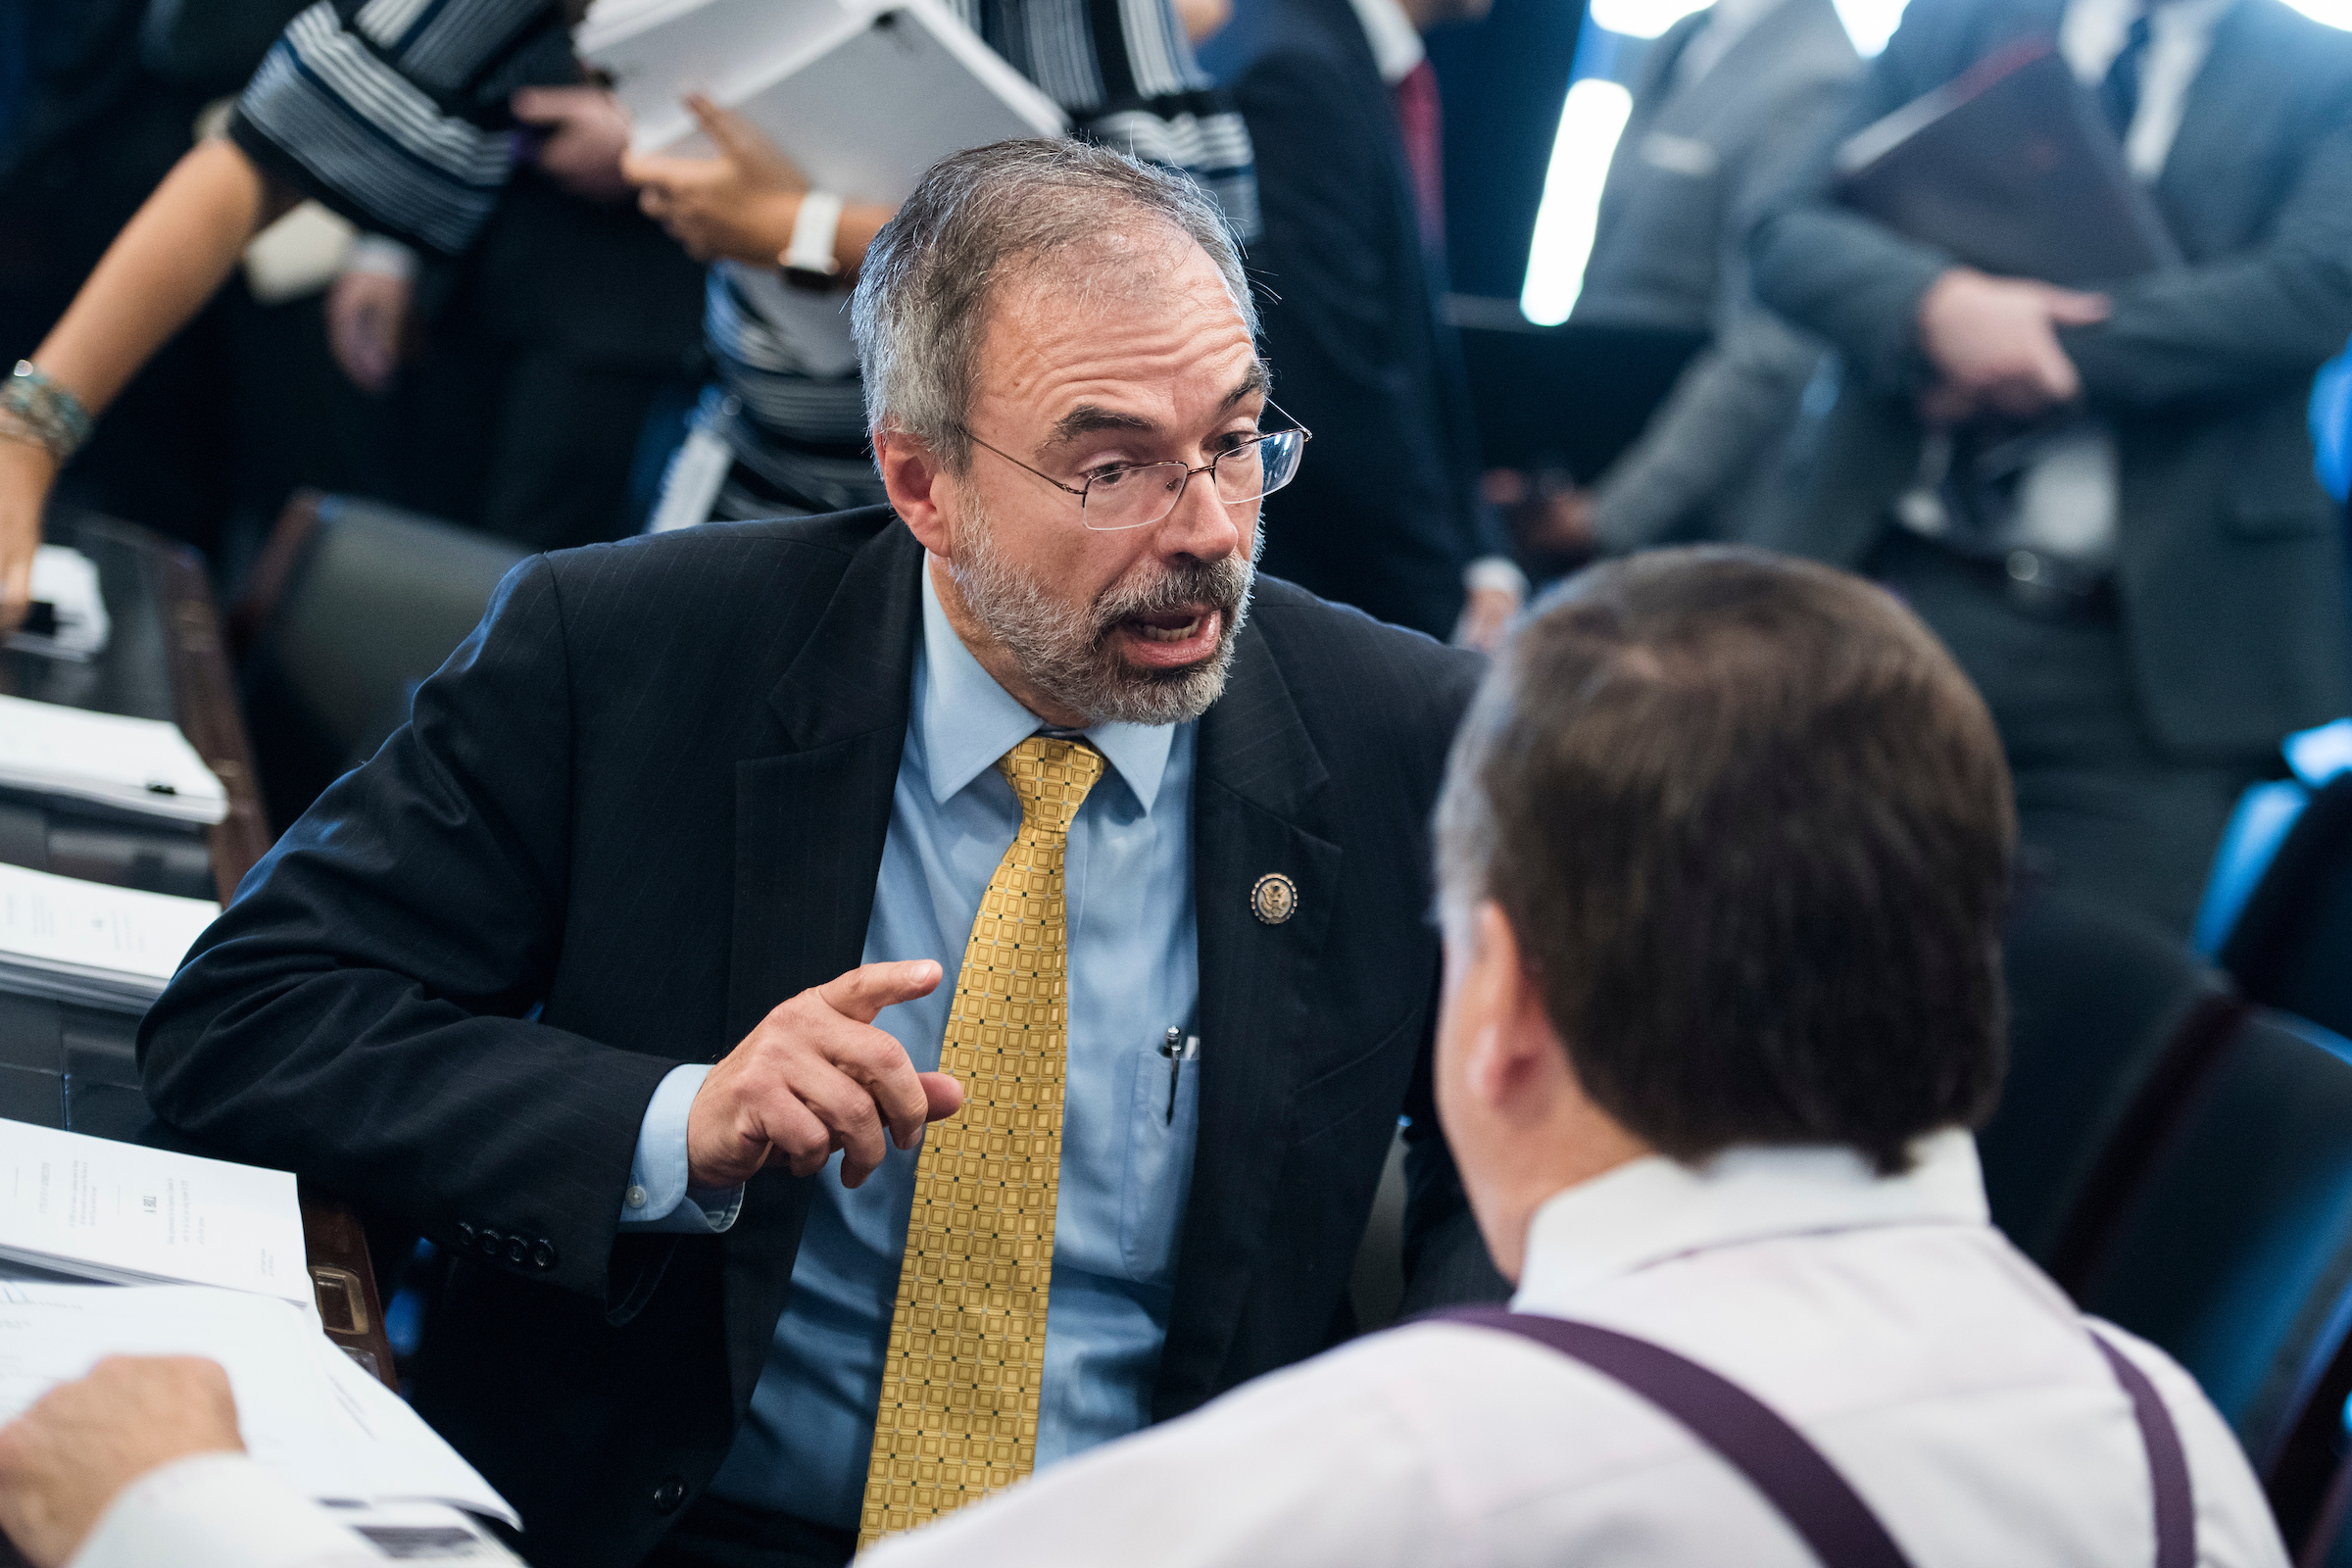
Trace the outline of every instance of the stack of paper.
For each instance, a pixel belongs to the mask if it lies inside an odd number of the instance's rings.
[[[0,863],[0,991],[51,998],[120,1011],[142,1012],[159,995],[196,939],[220,912],[213,902],[102,885]]]
[[[41,545],[36,550],[29,586],[33,609],[25,623],[6,641],[9,649],[84,662],[105,649],[111,632],[111,622],[103,601],[96,565],[79,552],[65,546]]]
[[[594,10],[575,38],[582,59],[610,74],[634,123],[633,145],[640,151],[710,152],[680,98],[695,90],[746,116],[819,187],[846,197],[897,205],[932,164],[956,151],[1008,138],[1058,135],[1067,127],[1062,111],[937,0],[624,0],[616,6],[608,1]]]
[[[315,1317],[296,1181],[293,1174],[0,1119],[0,1268],[116,1284],[197,1284],[273,1297]]]
[[[0,1279],[0,1423],[14,1419],[58,1383],[77,1379],[108,1355],[198,1355],[218,1361],[227,1372],[247,1452],[312,1497],[344,1506],[429,1503],[461,1508],[519,1527],[518,1516],[473,1468],[379,1381],[364,1372],[288,1304],[268,1297],[203,1287],[113,1288]]]
[[[200,824],[218,823],[227,816],[226,790],[174,724],[0,695],[0,787],[94,804],[108,808]]]
[[[457,1509],[520,1525],[510,1505],[402,1401],[342,1352],[320,1330],[307,1266],[296,1182],[291,1174],[0,1120],[0,1425],[14,1419],[58,1383],[79,1378],[108,1355],[198,1355],[220,1362],[228,1376],[247,1451],[302,1492],[336,1510],[337,1519],[385,1558],[509,1563],[514,1559]]]

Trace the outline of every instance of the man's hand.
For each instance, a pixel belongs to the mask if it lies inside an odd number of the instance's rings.
[[[1523,595],[1513,590],[1501,587],[1482,586],[1469,589],[1455,639],[1457,645],[1492,655],[1500,646],[1505,632],[1523,605]]]
[[[413,281],[379,272],[354,270],[339,274],[329,290],[325,308],[330,348],[337,363],[355,385],[373,396],[389,389],[397,367],[413,295]]]
[[[510,110],[518,121],[544,128],[533,160],[559,186],[578,197],[610,203],[627,198],[632,187],[620,169],[629,139],[628,116],[612,92],[596,86],[521,87],[511,97]]]
[[[749,122],[697,94],[685,100],[719,155],[710,160],[629,154],[621,162],[622,174],[640,188],[639,205],[698,261],[725,258],[771,268],[790,243],[802,197],[809,183],[795,166]]]
[[[228,1379],[218,1362],[194,1357],[110,1357],[99,1362],[85,1379],[54,1388],[18,1421],[0,1431],[0,1527],[35,1568],[58,1568],[70,1559],[119,1494],[136,1479],[169,1462],[203,1452],[243,1449]]]
[[[0,434],[0,636],[5,636],[23,622],[29,603],[31,568],[41,534],[41,519],[47,496],[56,473],[56,465],[46,446]]]
[[[1922,414],[1931,423],[1955,424],[1986,411],[2025,420],[2081,396],[2081,375],[2056,339],[2057,326],[2091,324],[2107,318],[2106,296],[2066,289],[2034,280],[1994,277],[1966,268],[1953,268],[1937,277],[1920,301],[1918,325],[1922,347],[1938,371],[1939,382],[1922,398]]]
[[[882,1008],[930,994],[941,980],[940,964],[920,960],[866,965],[780,1004],[708,1075],[689,1110],[687,1136],[690,1181],[699,1188],[736,1187],[764,1166],[781,1162],[803,1177],[820,1169],[835,1149],[846,1152],[841,1174],[845,1187],[857,1188],[885,1157],[884,1133],[903,1151],[918,1145],[925,1124],[956,1113],[964,1099],[960,1083],[946,1073],[917,1074],[900,1042],[870,1024]]]

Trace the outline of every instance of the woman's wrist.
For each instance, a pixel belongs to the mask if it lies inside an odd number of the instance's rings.
[[[21,359],[5,381],[0,381],[0,434],[22,444],[35,445],[46,451],[55,465],[61,467],[88,438],[93,428],[93,418],[78,397],[29,361]]]

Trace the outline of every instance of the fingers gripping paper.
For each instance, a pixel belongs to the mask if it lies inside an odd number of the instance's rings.
[[[1029,1474],[1035,1457],[1060,1157],[1067,1033],[1064,858],[1070,822],[1104,767],[1101,756],[1081,743],[1033,736],[997,763],[1020,799],[1023,821],[985,891],[963,961],[943,1043],[942,1063],[967,1090],[964,1108],[927,1133],[918,1163],[861,1516],[860,1546],[969,1503]]]

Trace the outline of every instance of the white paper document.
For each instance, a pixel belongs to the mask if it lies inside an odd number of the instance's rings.
[[[36,606],[47,606],[50,622],[47,630],[32,630],[29,622],[7,638],[8,649],[75,662],[86,662],[105,650],[111,634],[111,619],[105,607],[95,564],[77,550],[58,545],[42,545],[36,548],[30,582],[30,598]]]
[[[226,790],[174,724],[0,695],[0,787],[94,803],[114,809],[200,824],[219,823],[229,813]]]
[[[200,1355],[225,1368],[236,1402],[242,1439],[253,1458],[319,1501],[381,1504],[407,1501],[443,1503],[520,1526],[516,1514],[471,1466],[381,1383],[365,1373],[288,1304],[260,1296],[197,1287],[115,1288],[0,1280],[0,1424],[14,1419],[56,1384],[82,1376],[107,1355]]]
[[[220,911],[216,903],[88,882],[0,862],[0,991],[42,996],[117,1010],[143,1012],[172,977],[190,947]]]
[[[906,198],[929,166],[952,153],[1003,139],[1058,135],[1067,127],[1062,111],[937,0],[631,0],[615,10],[609,2],[593,11],[576,39],[581,58],[612,75],[633,122],[636,150],[707,155],[710,150],[680,98],[694,90],[741,113],[778,145],[817,187],[847,197],[895,205]]]
[[[308,1272],[296,1179],[292,1174],[0,1119],[0,1263],[116,1284],[160,1282],[199,1284],[276,1298],[315,1319],[316,1307]]]

